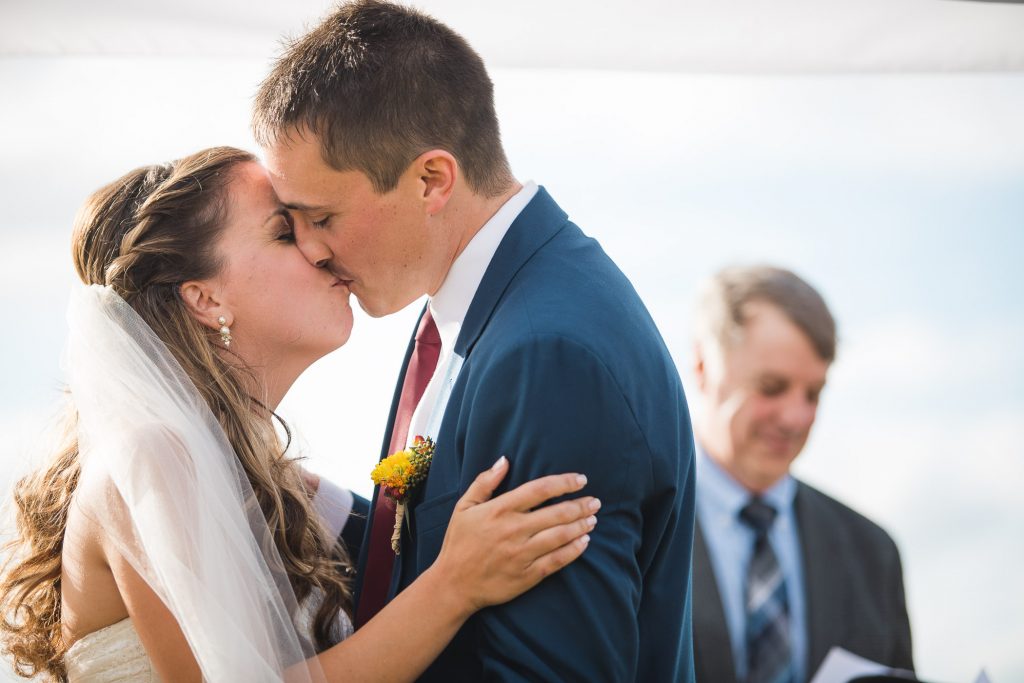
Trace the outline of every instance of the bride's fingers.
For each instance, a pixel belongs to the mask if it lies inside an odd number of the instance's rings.
[[[586,485],[587,479],[584,475],[572,473],[545,476],[526,483],[497,497],[494,503],[503,509],[524,512],[531,510],[550,499],[578,491]]]
[[[523,532],[531,536],[548,528],[586,518],[596,513],[601,508],[601,502],[596,498],[588,496],[547,506],[522,514],[520,521]]]
[[[523,547],[527,554],[539,558],[589,534],[595,527],[597,523],[597,516],[590,516],[548,528],[533,535]]]
[[[565,567],[579,557],[586,549],[590,541],[589,535],[584,535],[538,558],[528,568],[528,572],[534,580],[538,581]]]
[[[508,472],[508,461],[505,456],[501,456],[490,469],[479,474],[456,504],[456,511],[465,509],[484,502],[490,499],[494,491]]]

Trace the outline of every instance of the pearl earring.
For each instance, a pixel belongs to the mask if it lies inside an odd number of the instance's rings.
[[[230,347],[230,345],[232,338],[225,316],[220,316],[217,321],[221,325],[220,332],[221,340],[226,348]]]

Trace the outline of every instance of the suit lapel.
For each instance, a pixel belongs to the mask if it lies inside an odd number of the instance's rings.
[[[454,349],[459,356],[466,358],[485,328],[494,310],[513,278],[526,262],[567,223],[568,218],[542,186],[533,198],[513,222],[496,251],[486,271],[469,308]]]
[[[731,643],[721,598],[699,520],[694,529],[693,564],[693,622],[695,661],[697,680],[703,683],[734,683],[736,679]]]
[[[842,641],[838,630],[844,611],[841,596],[836,592],[843,580],[836,580],[837,566],[842,566],[843,547],[834,542],[835,534],[830,528],[827,512],[815,504],[813,493],[803,483],[799,482],[794,501],[794,507],[799,531],[805,588],[806,627],[808,641],[806,670],[810,676],[824,659],[831,644]]]
[[[514,276],[537,250],[553,237],[567,221],[567,217],[543,188],[538,188],[537,193],[510,226],[489,264],[469,308],[452,352],[465,359],[482,333],[494,310]],[[415,346],[415,331],[419,325],[419,318],[409,344],[396,388],[381,451],[382,458],[387,456],[405,375]],[[417,496],[422,497],[433,481],[457,479],[457,473],[444,472],[445,464],[452,465],[440,457],[434,460],[426,484]],[[393,595],[401,583],[404,568],[413,552],[401,554],[401,559],[394,564],[391,589]],[[442,443],[448,421],[442,418],[437,442]],[[414,498],[409,514],[415,519],[417,502]],[[365,566],[365,558],[360,561],[359,571],[361,576]],[[375,489],[374,506],[379,491]],[[443,453],[443,446],[439,446],[439,453]],[[364,542],[364,549],[370,544]]]

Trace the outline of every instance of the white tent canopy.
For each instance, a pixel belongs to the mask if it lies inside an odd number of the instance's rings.
[[[443,19],[469,38],[491,66],[583,68],[724,73],[770,73],[1019,71],[1024,69],[1024,3],[957,0],[653,0],[618,2],[578,0],[524,0],[503,4],[472,0],[422,0],[413,4]],[[142,3],[129,0],[51,0],[10,2],[0,4],[0,55],[126,55],[267,57],[284,33],[297,33],[324,15],[334,3],[323,0],[295,0],[291,2],[251,2],[247,0],[180,0],[174,3]]]

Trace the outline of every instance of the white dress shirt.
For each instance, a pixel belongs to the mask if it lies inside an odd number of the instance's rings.
[[[320,477],[318,488],[312,499],[313,508],[319,515],[327,528],[330,538],[335,539],[339,537],[350,515],[354,502],[353,495],[350,490],[342,488],[324,477]]]
[[[477,233],[452,264],[444,281],[429,303],[431,314],[437,326],[441,342],[441,348],[437,366],[411,419],[407,445],[417,436],[428,436],[436,440],[437,434],[432,432],[438,429],[447,404],[448,393],[442,385],[453,361],[453,349],[471,303],[487,269],[502,240],[513,222],[534,197],[539,188],[533,181],[526,182],[520,191],[508,199]]]

